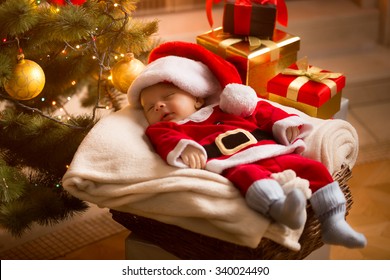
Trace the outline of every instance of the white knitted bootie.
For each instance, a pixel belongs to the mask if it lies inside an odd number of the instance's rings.
[[[323,242],[328,244],[341,245],[350,248],[361,248],[366,246],[367,241],[364,235],[355,231],[345,220],[346,206],[346,200],[337,182],[333,182],[313,193],[310,201],[314,211],[321,224],[321,233]]]
[[[248,205],[253,209],[292,229],[297,229],[302,227],[305,222],[306,199],[301,190],[295,189],[285,195],[283,190],[279,183],[271,179],[264,179],[254,182],[248,190],[245,197]]]

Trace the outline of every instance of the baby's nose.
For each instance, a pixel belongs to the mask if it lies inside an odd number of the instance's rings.
[[[165,107],[165,104],[162,102],[157,102],[155,105],[155,109],[157,112],[160,108],[161,109]]]

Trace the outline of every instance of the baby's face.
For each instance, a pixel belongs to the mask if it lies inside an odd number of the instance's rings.
[[[145,116],[150,125],[162,121],[171,121],[176,122],[185,119],[198,110],[203,104],[203,99],[199,107],[199,99],[198,99],[187,92],[169,83],[158,83],[158,84],[150,86],[142,90],[140,96],[140,101],[144,111]]]

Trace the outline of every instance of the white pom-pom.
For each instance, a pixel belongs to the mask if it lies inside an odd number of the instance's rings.
[[[239,84],[232,84],[227,85],[223,90],[220,97],[220,102],[219,104],[221,109],[225,112],[241,116],[246,117],[252,114],[257,105],[258,98],[256,92],[250,87],[245,85]]]

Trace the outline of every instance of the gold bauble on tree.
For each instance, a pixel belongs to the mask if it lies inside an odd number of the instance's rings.
[[[134,58],[134,54],[126,54],[125,57],[114,65],[111,70],[112,82],[115,88],[122,92],[126,93],[131,84],[134,80],[146,66],[139,60]]]
[[[44,87],[45,83],[45,76],[43,71],[41,67],[35,62],[31,60],[25,59],[23,54],[18,56],[18,62],[14,68],[13,73],[11,79],[5,82],[4,87],[7,93],[12,97],[19,100],[28,100],[33,98],[40,94]]]

